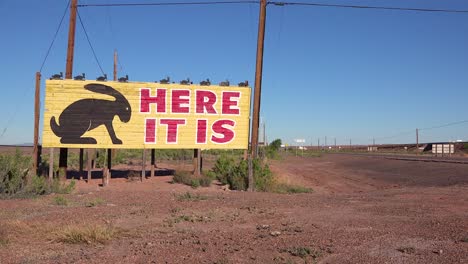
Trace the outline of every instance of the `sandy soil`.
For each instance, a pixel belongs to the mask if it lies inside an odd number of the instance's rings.
[[[58,206],[54,201],[56,194],[28,200],[0,200],[0,263],[468,263],[468,165],[388,160],[383,158],[342,155],[328,155],[320,158],[289,157],[279,161],[272,161],[272,168],[282,181],[311,187],[315,192],[303,194],[283,194],[225,191],[216,185],[206,188],[193,189],[179,184],[170,184],[171,176],[160,176],[140,182],[119,178],[111,180],[110,186],[104,188],[97,186],[102,180],[94,179],[89,183],[79,181],[75,193],[63,196],[69,201],[69,206]],[[91,226],[110,227],[117,231],[116,236],[104,244],[68,244],[58,240],[62,231],[71,226],[86,228]],[[183,199],[182,195],[188,192],[202,199]],[[179,164],[159,164],[166,168],[178,169]],[[89,206],[89,201],[100,201],[96,206]]]

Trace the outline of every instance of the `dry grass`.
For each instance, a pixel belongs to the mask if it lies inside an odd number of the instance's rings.
[[[106,225],[107,226],[94,225],[90,226],[67,226],[55,233],[56,237],[56,241],[71,244],[103,244],[117,237],[119,233],[114,227]]]
[[[4,228],[0,227],[0,247],[8,245],[10,241],[9,240],[8,234],[6,230]]]
[[[283,183],[274,184],[270,191],[276,193],[287,194],[306,193],[310,193],[314,191],[310,188],[298,185],[295,185]]]
[[[189,192],[186,192],[186,193],[178,195],[176,195],[176,199],[179,201],[196,201],[207,200],[208,198],[209,197],[198,194],[194,194]]]
[[[87,207],[93,207],[104,204],[106,201],[104,199],[97,197],[99,198],[96,198],[87,202],[85,205]]]
[[[69,200],[66,198],[62,196],[57,196],[53,198],[53,202],[55,205],[62,206],[68,206],[69,204]]]
[[[12,243],[16,238],[21,237],[26,235],[31,237],[38,234],[41,235],[42,229],[35,228],[35,226],[24,222],[19,220],[8,220],[0,223],[0,246],[5,246]]]

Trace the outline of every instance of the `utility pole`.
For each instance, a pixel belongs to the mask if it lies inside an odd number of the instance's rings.
[[[334,142],[335,150],[337,146],[336,141],[336,136],[334,139]]]
[[[113,70],[113,80],[116,81],[117,81],[117,52],[118,51],[114,50],[114,55],[113,60],[114,58],[113,63],[114,61],[113,67],[114,65]]]
[[[35,94],[35,98],[34,117],[34,139],[33,144],[34,142],[33,155],[33,173],[37,173],[39,160],[40,158],[40,153],[38,144],[39,132],[40,109],[40,88],[41,74],[40,72],[36,72]],[[28,178],[28,182],[30,180],[29,176]]]
[[[349,142],[350,150],[352,147],[352,140],[350,138]]]
[[[317,145],[317,149],[320,150],[320,138],[318,138]]]
[[[107,170],[107,183],[111,176],[112,158],[112,149],[107,149]],[[117,52],[118,51],[114,50],[113,65],[113,78],[114,82],[117,81],[118,76],[117,75]]]
[[[70,10],[70,18],[69,29],[68,42],[67,53],[66,68],[65,79],[72,79],[73,65],[74,48],[75,38],[76,23],[77,5],[78,0],[72,0]],[[59,178],[65,180],[66,178],[67,166],[68,148],[60,148],[59,167]]]
[[[325,136],[325,149],[327,146],[327,136]]]
[[[420,129],[416,128],[416,149],[417,153],[419,149],[419,130]]]
[[[251,145],[252,143],[251,151],[251,155],[249,161],[249,173],[248,178],[249,188],[248,186],[249,191],[254,191],[254,183],[252,163],[252,159],[254,159],[257,157],[258,149],[258,137],[261,96],[262,77],[263,63],[264,39],[265,35],[266,13],[267,0],[261,0],[260,2],[259,21],[258,32],[257,47],[256,68],[254,98],[253,113],[252,132]]]

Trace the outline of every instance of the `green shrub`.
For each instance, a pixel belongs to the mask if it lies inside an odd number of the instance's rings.
[[[200,187],[200,180],[198,179],[191,179],[190,185],[192,188],[196,188]]]
[[[69,202],[65,197],[61,196],[56,196],[55,198],[54,196],[53,202],[54,200],[54,204],[61,206],[68,206]]]
[[[191,175],[189,172],[181,171],[176,171],[173,177],[172,183],[179,183],[187,185],[191,185],[192,181]]]
[[[235,161],[231,158],[224,155],[217,159],[212,171],[216,176],[219,181],[223,184],[228,184],[232,190],[246,190],[248,186],[248,161],[244,160],[239,161],[236,165]],[[252,161],[253,171],[255,183],[255,188],[260,191],[269,191],[269,188],[274,184],[274,178],[272,173],[267,164],[264,165],[260,159],[256,159]]]
[[[264,154],[262,155],[270,159],[277,159],[280,157],[279,153],[282,143],[281,139],[277,139],[273,141],[268,145],[269,146],[263,147],[259,150]]]
[[[214,180],[218,177],[216,177],[216,173],[215,173],[211,170],[209,171],[204,171],[203,174],[204,178],[208,178],[209,179]]]
[[[212,181],[212,176],[209,177],[205,175],[200,178],[196,177],[190,173],[188,172],[182,171],[178,171],[174,174],[172,182],[175,183],[179,183],[187,185],[192,187],[193,188],[197,188],[201,186],[206,187],[210,186],[210,185]]]
[[[7,196],[11,196],[21,191],[25,187],[28,174],[31,162],[31,158],[27,156],[23,156],[18,149],[14,155],[8,154],[4,155],[0,155],[0,195]]]
[[[227,176],[227,180],[231,190],[247,190],[248,184],[248,162],[244,160],[241,160],[231,171]]]
[[[211,177],[204,176],[203,175],[201,179],[200,177],[200,185],[203,187],[209,187],[211,185],[212,179]]]
[[[45,177],[33,176],[31,179],[31,183],[29,184],[27,188],[27,192],[36,195],[42,195],[50,193],[50,187]]]
[[[274,183],[274,178],[272,173],[268,165],[269,164],[262,164],[262,162],[258,159],[254,159],[253,162],[253,171],[255,183],[255,189],[259,191],[270,191],[270,189]]]
[[[62,182],[57,178],[55,178],[52,182],[50,186],[50,191],[51,193],[64,194],[70,194],[75,188],[76,183],[75,180],[70,180],[72,181],[68,184]]]
[[[214,166],[212,170],[216,176],[217,179],[223,184],[229,184],[228,179],[230,174],[231,174],[235,167],[235,163],[233,158],[226,155],[221,155],[216,161]]]
[[[71,193],[75,187],[75,181],[70,182],[70,184],[65,184],[56,179],[53,182],[49,183],[45,177],[33,175],[28,179],[28,173],[30,173],[31,157],[27,156],[24,156],[17,150],[15,154],[0,155],[0,197],[23,197],[23,198],[31,196],[48,194],[52,192],[59,193]]]

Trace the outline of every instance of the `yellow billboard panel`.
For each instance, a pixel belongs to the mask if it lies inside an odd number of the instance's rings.
[[[129,83],[69,80],[46,80],[44,120],[42,143],[43,147],[88,148],[133,148],[162,149],[167,148],[244,149],[248,147],[250,101],[250,87],[205,86],[133,82]]]

